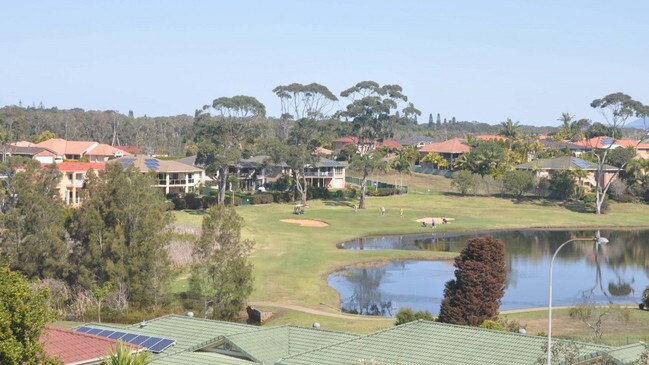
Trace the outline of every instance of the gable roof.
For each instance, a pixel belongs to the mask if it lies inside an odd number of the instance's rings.
[[[466,140],[461,138],[454,138],[449,140],[441,142],[433,143],[424,146],[418,151],[426,153],[430,152],[443,153],[451,153],[455,154],[460,153],[466,153],[470,152],[471,148],[466,144]]]
[[[572,142],[566,141],[557,141],[549,139],[541,139],[540,141],[543,146],[547,148],[553,148],[563,150],[568,149],[574,151],[581,151],[586,150],[586,147]]]
[[[575,143],[575,144],[589,148],[608,148],[610,145],[612,149],[613,148],[624,147],[622,148],[631,147],[638,149],[649,149],[649,144],[643,143],[638,143],[642,141],[639,141],[627,139],[615,139],[611,137],[603,136],[599,136],[593,138],[580,141]]]
[[[506,140],[506,138],[502,136],[498,135],[475,135],[475,138],[478,140],[497,140],[502,141]]]
[[[231,335],[225,337],[225,342],[234,346],[244,353],[254,361],[264,364],[273,364],[277,361],[287,356],[294,355],[326,346],[338,343],[358,337],[358,335],[340,332],[315,329],[296,326],[287,325],[285,326],[270,328],[263,328],[259,330]]]
[[[35,146],[48,148],[58,153],[68,155],[83,155],[92,148],[99,144],[99,143],[92,141],[68,141],[64,139],[58,138],[54,138],[35,144]]]
[[[183,352],[175,354],[172,356],[159,357],[155,358],[151,365],[189,365],[187,364],[196,365],[250,365],[255,364],[249,361],[233,357],[212,352]]]
[[[143,148],[139,146],[117,146],[115,147],[125,152],[127,152],[130,154],[140,154],[143,150]]]
[[[105,163],[95,162],[83,162],[65,161],[60,163],[56,164],[56,168],[60,171],[67,172],[85,172],[91,169],[97,171],[101,170],[105,170]]]
[[[143,327],[139,324],[132,325],[125,328],[119,327],[120,330],[131,333],[157,337],[165,337],[176,341],[175,345],[167,349],[160,355],[164,356],[184,351],[194,351],[210,345],[217,341],[224,336],[242,332],[258,330],[258,327],[249,325],[220,321],[203,319],[177,315],[169,315],[146,321]],[[115,327],[101,324],[92,323],[87,324],[95,328],[102,328],[115,330]]]
[[[109,339],[79,332],[59,328],[47,327],[39,340],[44,346],[45,352],[50,356],[58,358],[66,364],[82,364],[99,360],[109,355],[115,347],[117,341]],[[127,346],[135,350],[141,347],[129,344]]]
[[[433,138],[429,136],[419,135],[414,135],[416,136],[412,136],[402,139],[401,142],[402,145],[414,145],[420,143],[429,143],[433,142]]]
[[[386,139],[382,141],[378,140],[374,141],[374,147],[377,148],[385,147],[392,148],[400,148],[403,146],[399,142],[393,139]],[[334,140],[333,143],[356,144],[359,142],[359,138],[352,136],[342,137]],[[368,142],[367,138],[364,142]]]
[[[640,357],[643,352],[648,348],[646,344],[642,343],[633,344],[614,348],[605,352],[606,358],[611,360],[614,364],[619,365],[634,364]]]
[[[119,157],[131,154],[120,149],[106,144],[98,144],[86,152],[86,155],[103,156],[115,157]]]
[[[534,336],[426,321],[416,321],[375,333],[285,358],[277,363],[284,365],[309,365],[313,364],[328,365],[352,364],[362,359],[372,359],[380,363],[390,364],[397,363],[412,365],[490,365],[533,364],[544,354],[542,347],[547,338]],[[579,343],[581,356],[608,349],[609,347],[583,343]]]
[[[127,156],[108,161],[111,163],[121,163],[125,168],[132,165],[139,169],[142,172],[153,170],[157,172],[167,173],[186,172],[194,172],[203,171],[201,168],[172,160],[163,160],[151,157],[140,155],[135,156]]]
[[[0,146],[0,152],[4,151],[5,154],[11,155],[34,156],[42,156],[46,155],[55,156],[58,154],[56,152],[44,147],[28,146],[22,146],[14,144],[9,144]]]
[[[558,158],[546,159],[540,159],[530,162],[517,165],[515,169],[528,170],[576,170],[580,169],[588,171],[595,171],[598,169],[597,164],[574,157],[568,156],[563,156]],[[609,165],[604,165],[604,171],[617,171],[619,168]]]

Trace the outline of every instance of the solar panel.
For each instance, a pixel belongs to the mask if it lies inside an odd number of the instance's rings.
[[[592,165],[588,162],[577,158],[573,158],[572,162],[580,168],[585,169],[590,167]]]
[[[138,345],[155,353],[160,353],[169,347],[175,344],[175,340],[158,337],[137,334],[111,330],[94,328],[86,326],[83,326],[76,329],[76,331],[95,335],[116,340],[120,340],[127,343]]]
[[[112,334],[108,336],[108,338],[113,339],[119,339],[125,335],[127,334],[125,332],[121,332],[117,331]]]
[[[615,141],[615,139],[610,137],[606,137],[602,138],[602,143],[608,145],[613,144]]]
[[[121,158],[120,161],[124,168],[126,168],[132,164],[135,160],[135,158],[129,157],[123,157],[125,158]]]
[[[149,348],[152,352],[156,353],[160,353],[175,343],[175,341],[173,340],[167,339],[163,339],[151,347]]]
[[[101,332],[97,335],[103,337],[108,337],[116,331],[109,330],[105,330]]]

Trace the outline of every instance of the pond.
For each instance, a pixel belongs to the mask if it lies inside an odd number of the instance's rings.
[[[555,259],[553,294],[553,306],[573,305],[586,301],[593,303],[638,304],[645,287],[649,286],[649,230],[602,230],[600,234],[611,242],[598,248],[591,242],[573,242],[564,247]],[[460,251],[468,238],[489,235],[502,240],[505,244],[508,276],[500,310],[530,308],[547,306],[548,271],[552,255],[561,243],[575,237],[593,237],[596,231],[536,230],[524,230],[482,233],[460,234],[426,234],[374,237],[368,237],[339,244],[338,248],[358,250],[394,249],[403,250]],[[328,282],[341,295],[341,308],[346,312],[381,315],[394,315],[401,306],[438,313],[443,294],[444,284],[454,278],[453,260],[428,261],[424,260],[408,260],[404,261],[392,261],[382,264],[346,267],[329,275]]]

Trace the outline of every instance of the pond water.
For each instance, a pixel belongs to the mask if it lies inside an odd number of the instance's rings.
[[[591,242],[573,242],[565,246],[558,255],[554,267],[553,306],[573,305],[586,301],[594,303],[638,304],[645,287],[649,286],[649,230],[601,230],[601,236],[609,238],[610,244],[597,247]],[[508,276],[500,310],[530,308],[547,306],[548,273],[551,257],[560,244],[574,237],[593,237],[596,231],[525,230],[464,234],[426,234],[376,237],[368,237],[339,244],[338,248],[361,250],[390,249],[444,251],[461,251],[468,238],[489,235],[502,240],[505,244]],[[453,260],[430,261],[420,260],[407,260],[367,266],[350,266],[329,275],[328,282],[341,296],[341,308],[347,312],[367,314],[394,315],[401,306],[438,313],[446,281],[454,278]]]

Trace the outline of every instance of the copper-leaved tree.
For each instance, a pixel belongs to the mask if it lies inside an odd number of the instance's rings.
[[[455,279],[451,280],[446,283],[438,321],[446,323],[464,325],[479,326],[484,320],[493,318],[497,315],[501,299],[504,294],[504,288],[507,275],[504,246],[503,242],[492,237],[478,237],[468,240],[466,246],[455,260]]]

